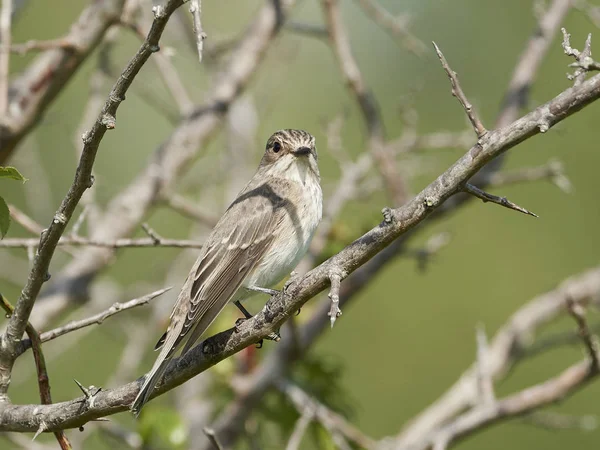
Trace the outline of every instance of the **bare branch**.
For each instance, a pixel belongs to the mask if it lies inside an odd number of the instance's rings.
[[[75,43],[64,38],[60,38],[56,39],[43,41],[31,40],[24,43],[16,44],[11,45],[10,51],[17,54],[22,55],[32,51],[44,51],[54,49],[73,50],[77,50]]]
[[[499,172],[494,173],[489,176],[488,181],[489,186],[498,187],[516,183],[536,181],[545,179],[549,180],[565,193],[572,193],[573,187],[565,172],[563,164],[557,160],[551,160],[546,164],[536,167],[515,169],[511,171]]]
[[[12,81],[10,88],[9,108],[0,129],[0,166],[8,159],[20,141],[40,120],[44,112],[75,73],[77,69],[98,45],[109,28],[118,22],[125,2],[124,0],[99,0],[91,2],[74,23],[68,35],[60,39],[65,43],[58,48],[51,48],[38,55],[24,71]]]
[[[468,193],[480,199],[485,202],[491,202],[499,205],[534,217],[538,217],[536,214],[526,209],[521,207],[510,201],[505,197],[501,197],[490,194],[484,191],[469,183],[466,183],[463,188],[464,192]]]
[[[598,344],[595,337],[591,333],[585,318],[585,312],[583,306],[577,303],[569,297],[567,299],[567,307],[570,314],[575,320],[577,322],[579,334],[584,343],[589,356],[592,368],[596,372],[600,371],[599,357],[598,352]]]
[[[194,32],[196,36],[196,44],[199,58],[199,62],[202,62],[204,41],[207,36],[202,27],[201,20],[201,0],[191,0],[189,10],[192,15],[193,19],[193,24]]]
[[[331,287],[328,296],[331,302],[329,314],[331,325],[332,329],[336,320],[343,313],[339,307],[339,293],[340,289],[341,281],[343,277],[340,270],[333,269],[328,275],[330,282]]]
[[[219,219],[213,213],[204,210],[191,201],[180,195],[176,194],[165,194],[165,201],[170,208],[177,212],[209,227],[214,227]]]
[[[153,248],[157,247],[174,248],[202,248],[203,242],[191,240],[183,240],[169,239],[161,237],[135,238],[124,238],[111,241],[105,241],[78,236],[68,236],[66,237],[61,237],[56,245],[61,247],[68,246],[86,246],[108,248],[112,249],[125,248]],[[34,248],[38,247],[40,240],[36,238],[11,238],[0,241],[0,248]]]
[[[401,39],[403,44],[406,49],[418,56],[422,56],[426,50],[426,45],[409,31],[409,21],[407,16],[394,17],[387,10],[377,3],[377,0],[358,0],[358,2],[368,16],[381,27],[390,32],[393,36]]]
[[[340,68],[350,90],[359,104],[362,115],[367,128],[369,150],[382,177],[389,194],[397,207],[404,204],[408,197],[405,184],[398,171],[396,162],[393,155],[386,149],[383,124],[377,102],[373,94],[366,84],[352,53],[348,36],[340,15],[338,0],[321,0],[327,21],[327,26],[334,51]]]
[[[452,95],[458,99],[469,119],[478,138],[484,136],[487,132],[480,119],[475,112],[473,107],[466,97],[461,87],[457,77],[457,73],[452,70],[446,60],[443,54],[435,42],[432,43],[443,67],[447,74],[452,86]]]
[[[276,383],[277,388],[286,395],[300,413],[302,417],[308,416],[308,421],[313,418],[323,425],[323,427],[331,432],[340,434],[345,438],[359,446],[359,448],[367,450],[375,449],[376,445],[375,441],[358,430],[343,417],[326,406],[319,402],[308,394],[298,386],[286,380],[281,380]],[[291,438],[288,444],[288,450],[290,444],[292,440]]]
[[[122,303],[114,303],[111,307],[106,310],[85,319],[71,321],[65,325],[40,334],[40,339],[42,343],[52,340],[71,332],[96,324],[102,324],[105,319],[121,312],[140,306],[144,305],[172,288],[168,287],[153,292],[144,296]],[[21,354],[32,346],[30,341],[23,341],[18,353]]]
[[[7,113],[8,103],[9,77],[9,66],[11,42],[12,35],[11,28],[12,0],[3,0],[0,11],[0,90],[0,118],[4,121]]]

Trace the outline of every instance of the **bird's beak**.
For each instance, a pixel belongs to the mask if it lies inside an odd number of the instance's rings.
[[[307,156],[311,154],[312,152],[312,150],[308,147],[300,147],[293,152],[294,155],[299,156]]]

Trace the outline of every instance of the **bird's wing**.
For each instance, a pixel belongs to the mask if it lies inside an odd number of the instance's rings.
[[[269,189],[257,188],[241,196],[228,210],[215,228],[219,230],[207,242],[206,250],[194,273],[190,275],[193,279],[188,300],[189,304],[186,316],[173,347],[176,348],[187,336],[188,340],[181,354],[188,351],[206,330],[234,295],[246,278],[261,260],[273,242],[274,235],[284,216],[283,199],[273,195]]]

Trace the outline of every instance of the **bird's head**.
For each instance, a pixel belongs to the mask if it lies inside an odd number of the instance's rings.
[[[261,168],[266,169],[276,176],[297,168],[308,169],[318,175],[317,158],[317,151],[315,145],[315,138],[309,133],[303,130],[289,129],[277,131],[268,139],[264,155],[261,161]]]

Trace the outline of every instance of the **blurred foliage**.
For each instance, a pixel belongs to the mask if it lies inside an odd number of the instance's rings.
[[[421,272],[410,258],[400,258],[386,267],[344,310],[334,329],[326,331],[307,360],[290,371],[292,379],[374,438],[392,435],[452,385],[475,358],[475,326],[483,323],[490,338],[515,310],[537,295],[555,287],[562,279],[598,264],[600,251],[600,209],[598,205],[600,154],[596,149],[600,105],[594,104],[547,132],[508,152],[504,169],[539,166],[554,158],[562,160],[575,191],[567,196],[546,181],[504,187],[496,192],[540,214],[537,220],[475,200],[443,221],[422,224],[410,247],[417,248],[436,232],[449,231],[454,239]],[[277,128],[304,128],[316,135],[326,200],[341,173],[335,159],[327,150],[323,123],[345,111],[346,119],[342,132],[343,146],[353,158],[364,150],[364,128],[358,108],[347,92],[328,43],[284,30],[242,99],[254,105],[259,119],[256,139],[245,143],[248,160],[258,163],[265,139]],[[392,14],[411,13],[413,33],[425,42],[437,41],[487,127],[491,128],[516,60],[536,25],[531,1],[484,2],[477,0],[379,0]],[[461,130],[467,126],[463,111],[450,93],[448,81],[433,52],[417,59],[366,17],[355,1],[344,1],[343,13],[358,62],[381,107],[389,139],[401,135],[400,103],[409,97],[418,115],[418,131]],[[0,192],[42,224],[49,223],[74,176],[77,130],[90,91],[89,78],[98,61],[93,54],[10,161],[31,179],[25,186],[0,180]],[[95,168],[97,201],[103,206],[132,179],[174,128],[154,99],[176,111],[151,61],[143,70],[119,111],[116,128],[103,139]],[[142,310],[124,313],[93,329],[44,345],[55,402],[79,395],[72,378],[104,387],[116,368],[127,337],[123,331],[135,319],[145,320],[147,332],[159,337],[165,324]],[[119,251],[113,265],[98,278],[93,296],[120,294],[114,301],[150,291],[153,287],[182,282],[196,254],[172,249],[131,249]],[[600,431],[563,430],[551,431],[515,420],[488,428],[456,446],[461,450],[597,448]],[[231,164],[226,133],[219,133],[180,181],[178,189],[218,215],[234,193],[225,175]],[[87,2],[68,0],[33,2],[24,3],[14,25],[13,43],[54,38],[64,34]],[[299,415],[280,394],[270,391],[247,425],[265,449],[281,449]],[[581,345],[560,347],[525,359],[498,388],[499,397],[548,378],[582,357]],[[176,50],[172,59],[195,102],[202,102],[213,75],[208,71],[222,66],[222,61],[206,59],[199,67],[194,49],[182,41],[179,24],[170,23],[161,48]],[[155,448],[186,448],[186,432],[178,433],[182,422],[171,401],[182,387],[148,404],[138,428]],[[346,208],[332,230],[332,239],[323,257],[331,255],[381,220],[381,208],[390,201],[378,190]],[[203,25],[210,44],[238,36],[263,1],[230,0],[226,7],[220,2],[203,2]],[[462,148],[402,154],[398,163],[410,181],[411,192],[417,192],[466,151]],[[527,110],[544,102],[571,85],[565,76],[570,60],[564,56],[557,37],[538,74]],[[12,275],[0,279],[0,291],[16,298],[27,276],[27,256],[23,250],[0,251],[1,271]],[[146,219],[163,237],[184,238],[193,230],[200,236],[206,232],[170,210],[158,209]],[[15,403],[38,401],[32,358],[25,354],[17,361],[10,396]],[[564,402],[555,410],[572,415],[599,414],[600,384],[594,383]],[[232,396],[227,383],[238,359],[230,358],[213,368],[215,386],[210,392],[218,412]],[[583,13],[574,10],[565,22],[574,46],[581,47],[588,32],[599,33]],[[122,68],[140,43],[130,32],[122,31],[111,55],[113,68]],[[293,20],[322,24],[319,2],[304,0],[294,11]],[[326,431],[313,424],[303,442],[303,449],[334,449]],[[114,448],[114,442],[102,438],[92,423],[86,426],[86,450]],[[19,72],[34,56],[11,56],[11,72]],[[167,317],[177,289],[156,300]],[[548,333],[575,329],[573,322],[565,318],[543,332]],[[234,312],[228,311],[214,324],[214,330],[232,326]],[[57,273],[69,257],[57,251],[50,270]],[[135,429],[130,414],[118,414],[110,419]],[[135,376],[148,370],[155,355],[149,350]],[[19,227],[11,228],[11,237],[29,236]],[[300,319],[310,313],[310,304],[304,307]],[[590,322],[598,322],[597,312],[590,312]],[[51,436],[40,436],[39,441],[51,443]],[[251,448],[245,438],[239,448]],[[83,318],[85,309],[73,313]]]

